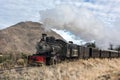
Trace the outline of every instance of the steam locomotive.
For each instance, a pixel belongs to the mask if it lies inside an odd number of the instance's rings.
[[[65,60],[81,59],[96,58],[116,58],[120,57],[120,53],[118,51],[110,50],[102,50],[95,48],[82,46],[74,44],[73,44],[72,40],[71,42],[70,40],[68,44],[66,41],[59,39],[54,38],[56,37],[51,36],[47,36],[47,34],[42,34],[42,38],[41,39],[37,44],[36,48],[37,50],[36,54],[34,54],[30,56],[28,56],[28,64],[33,65],[39,65],[44,64],[49,65],[58,63]]]

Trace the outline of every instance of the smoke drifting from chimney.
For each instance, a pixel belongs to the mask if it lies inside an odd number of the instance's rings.
[[[44,24],[46,28],[61,30],[65,30],[70,32],[81,39],[85,41],[88,41],[95,40],[96,43],[98,47],[103,48],[108,48],[110,43],[113,43],[114,45],[114,41],[113,38],[115,37],[111,35],[116,35],[119,33],[111,33],[110,28],[108,29],[109,28],[105,26],[104,23],[97,19],[92,12],[85,8],[81,7],[77,7],[69,5],[62,5],[60,6],[55,7],[57,8],[45,10],[40,12],[41,18],[41,20]],[[114,31],[112,32],[116,32],[117,31],[111,28]],[[120,43],[118,42],[118,40],[116,44]]]

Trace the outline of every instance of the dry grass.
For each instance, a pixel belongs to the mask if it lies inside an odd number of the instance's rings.
[[[20,54],[6,54],[1,57],[0,58],[0,70],[9,69],[16,67],[23,67],[27,66],[27,55],[26,55],[22,53]]]
[[[67,63],[67,62],[62,63],[55,65],[49,66],[35,67],[29,68],[25,68],[25,69],[21,71],[16,71],[15,69],[9,70],[11,71],[5,70],[3,74],[0,74],[0,80],[119,80],[120,78],[120,67],[119,69],[120,63],[120,59],[110,59],[112,60],[108,59],[89,59],[87,60],[80,60]]]

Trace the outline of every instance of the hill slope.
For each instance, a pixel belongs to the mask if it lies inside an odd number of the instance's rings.
[[[37,43],[40,39],[42,33],[46,33],[50,35],[54,36],[58,38],[61,38],[62,40],[62,37],[54,32],[55,31],[49,31],[45,32],[46,30],[42,27],[43,25],[39,23],[35,22],[30,22],[31,21],[27,22],[21,22],[8,28],[1,30],[0,31],[0,53],[22,53],[20,52],[27,53],[35,53],[36,48],[35,50],[36,41]]]

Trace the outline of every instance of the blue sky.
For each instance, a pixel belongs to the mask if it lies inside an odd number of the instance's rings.
[[[120,0],[0,0],[0,29],[2,29],[14,24],[15,24],[22,21],[35,21],[39,22],[40,18],[40,16],[39,11],[42,10],[50,9],[56,7],[56,5],[66,4],[73,5],[80,7],[84,7],[93,12],[93,13],[96,17],[97,18],[104,22],[105,24],[110,26],[116,24],[116,22],[120,22],[118,21],[120,18]]]

